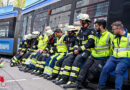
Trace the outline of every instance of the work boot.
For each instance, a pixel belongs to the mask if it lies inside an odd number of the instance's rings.
[[[72,88],[82,89],[87,87],[88,83],[85,83],[84,85],[80,82],[76,81],[74,84],[70,85]]]
[[[36,71],[37,73],[37,70],[33,70],[31,73],[31,74],[35,74]]]
[[[46,74],[44,74],[43,78],[46,79],[50,76]]]
[[[38,76],[44,73],[42,72],[44,71],[37,70],[39,71],[35,72],[35,75]]]
[[[20,67],[22,68],[19,68],[20,71],[24,71],[25,67]]]
[[[54,84],[59,85],[66,84],[68,82],[66,80],[60,79],[59,81]]]
[[[51,81],[54,83],[55,83],[59,81],[60,79],[61,78],[57,78]]]
[[[27,72],[30,73],[34,71],[33,69],[32,69]]]
[[[56,77],[51,75],[51,76],[46,79],[48,80],[52,80],[56,79]]]
[[[63,88],[73,88],[73,86],[74,82],[68,81],[67,84],[63,85]]]
[[[29,68],[26,68],[22,71],[27,72],[32,69]]]

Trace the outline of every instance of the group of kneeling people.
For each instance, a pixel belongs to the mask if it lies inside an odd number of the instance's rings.
[[[36,31],[35,31],[31,34],[25,35],[24,40],[21,41],[18,52],[11,60],[11,66],[18,65],[20,71],[29,72],[32,74],[38,75],[45,78],[45,79],[50,80],[56,84],[57,85],[62,85],[63,83],[63,88],[86,88],[88,83],[99,79],[99,83],[97,89],[100,90],[104,90],[110,72],[114,71],[115,73],[115,88],[116,90],[120,90],[122,89],[123,81],[123,75],[127,70],[130,65],[129,56],[130,58],[130,35],[127,30],[123,25],[121,21],[117,21],[113,23],[112,24],[112,28],[113,34],[109,32],[106,28],[106,21],[102,19],[96,21],[95,24],[95,29],[90,27],[91,20],[87,14],[80,14],[78,17],[79,21],[80,19],[81,29],[77,32],[76,28],[72,25],[67,25],[62,31],[61,29],[57,29],[53,31],[50,27],[48,27],[43,31],[45,31],[44,35],[40,35],[40,33]],[[63,35],[63,30],[66,31],[68,35]]]

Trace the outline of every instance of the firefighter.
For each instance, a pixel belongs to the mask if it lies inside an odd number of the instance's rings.
[[[36,66],[35,64],[35,69],[32,73],[32,74],[39,75],[43,74],[44,69],[46,61],[46,58],[53,54],[55,51],[54,45],[55,41],[54,32],[52,30],[48,30],[47,32],[46,30],[46,35],[47,35],[49,40],[48,41],[47,46],[45,50],[45,53],[42,53],[39,57],[38,55]]]
[[[59,80],[61,75],[62,75],[62,72],[64,68],[64,64],[66,60],[66,59],[70,58],[68,59],[73,59],[75,56],[73,54],[74,47],[75,43],[78,43],[77,40],[75,32],[76,30],[74,26],[72,25],[68,25],[70,26],[66,26],[64,30],[67,31],[68,35],[66,36],[65,36],[64,40],[67,46],[68,52],[67,50],[67,55],[62,58],[56,62],[56,66],[55,64],[53,72],[51,76],[46,79],[50,80],[54,80],[53,79]]]
[[[33,32],[33,34],[30,34],[31,40],[30,44],[30,48],[28,48],[28,52],[26,54],[23,58],[23,63],[22,61],[23,67],[20,68],[21,72],[22,71],[26,70],[28,60],[26,59],[29,58],[34,51],[37,50],[37,46],[38,42],[37,37],[38,39],[37,35],[38,37],[38,32]]]
[[[12,67],[19,64],[23,55],[26,53],[27,47],[27,35],[24,35],[24,38],[20,43],[17,54],[11,59],[10,66]]]
[[[102,72],[101,73],[99,81],[99,85],[98,90],[104,90],[105,88],[106,83],[109,73],[115,70],[115,90],[122,90],[123,80],[123,75],[126,71],[130,65],[130,34],[129,34],[127,29],[125,28],[124,27],[121,21],[117,21],[112,24],[112,28],[114,35],[112,42],[113,46],[113,53],[112,55],[108,60],[103,68]]]
[[[102,19],[103,20],[97,20],[95,23],[95,27],[97,32],[94,39],[96,41],[93,43],[95,47],[92,50],[91,56],[90,57],[85,63],[85,64],[81,70],[75,84],[73,84],[72,83],[71,88],[83,88],[87,86],[89,80],[90,81],[94,81],[99,79],[100,73],[105,63],[109,57],[112,53],[112,50],[111,43],[113,35],[107,30],[106,29],[106,21]]]
[[[78,17],[79,21],[80,19],[81,26],[82,26],[80,31],[78,32],[77,36],[78,42],[79,40],[79,45],[75,45],[74,51],[75,59],[69,59],[67,60],[63,71],[62,78],[59,82],[56,82],[57,85],[65,84],[69,85],[73,84],[77,77],[79,73],[80,69],[81,66],[83,62],[85,62],[90,55],[91,52],[90,49],[91,48],[93,47],[94,38],[95,30],[91,28],[90,29],[90,25],[89,27],[91,21],[90,20],[89,16],[86,14],[80,14]]]
[[[56,43],[56,47],[57,53],[56,53],[49,58],[47,59],[46,64],[44,71],[44,77],[45,79],[51,75],[56,61],[60,60],[62,58],[64,58],[62,57],[66,54],[67,50],[67,47],[64,41],[63,41],[65,36],[63,34],[61,30],[62,29],[56,29],[55,33],[56,32],[57,39]]]

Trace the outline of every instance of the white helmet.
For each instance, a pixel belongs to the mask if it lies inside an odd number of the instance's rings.
[[[23,39],[26,40],[27,40],[27,36],[29,35],[24,35]]]
[[[39,31],[33,31],[32,34],[37,35],[41,34],[40,33]]]
[[[39,31],[36,31],[32,32],[32,38],[36,38],[39,34],[40,36],[40,32]]]
[[[91,21],[88,14],[81,14],[83,13],[80,14],[76,17],[80,20],[86,20]]]
[[[69,25],[65,27],[64,30],[67,31],[75,31],[76,29],[73,25]]]
[[[54,34],[54,33],[51,29],[46,31],[46,35],[49,36]]]
[[[32,39],[32,34],[28,34],[27,37],[27,39]]]

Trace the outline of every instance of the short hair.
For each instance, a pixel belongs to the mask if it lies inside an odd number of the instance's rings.
[[[61,32],[62,34],[62,30],[58,28],[58,29],[55,30],[55,32],[60,33]]]
[[[105,30],[106,26],[106,20],[102,19],[98,20],[94,23],[97,24],[100,26],[102,25]]]
[[[115,26],[123,28],[124,27],[121,21],[115,21],[117,22],[113,22],[111,26]]]

